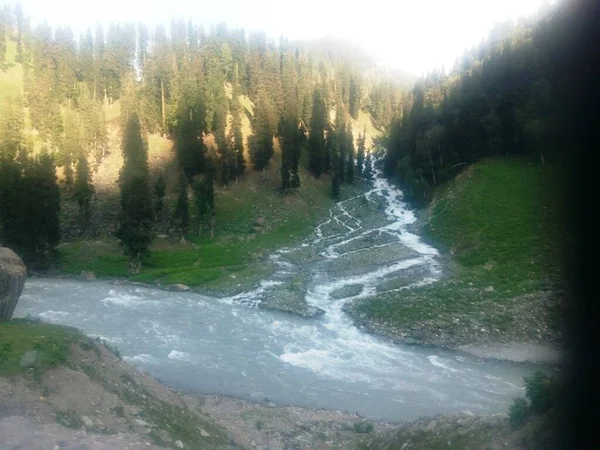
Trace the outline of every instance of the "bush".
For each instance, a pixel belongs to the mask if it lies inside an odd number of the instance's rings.
[[[509,409],[509,423],[513,428],[517,428],[523,425],[524,421],[527,416],[528,412],[528,406],[526,400],[522,398],[516,398],[511,405]]]
[[[374,427],[372,423],[365,421],[361,421],[363,422],[355,422],[353,426],[355,432],[358,433],[369,433],[373,431]]]
[[[557,386],[555,380],[546,375],[541,372],[537,372],[532,375],[524,378],[526,392],[526,396],[530,403],[530,408],[533,413],[543,413],[554,407],[556,405],[557,397]]]

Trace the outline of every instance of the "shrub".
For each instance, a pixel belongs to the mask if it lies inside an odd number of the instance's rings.
[[[557,386],[555,381],[551,378],[543,373],[538,371],[532,375],[524,378],[526,392],[526,396],[530,403],[530,408],[533,413],[544,413],[555,406],[557,399]]]
[[[523,425],[525,419],[528,413],[528,406],[526,400],[522,398],[515,398],[509,409],[509,423],[513,428],[517,428]]]
[[[355,422],[353,426],[355,432],[358,433],[369,433],[373,431],[374,427],[372,423],[365,421],[361,421],[363,422]]]

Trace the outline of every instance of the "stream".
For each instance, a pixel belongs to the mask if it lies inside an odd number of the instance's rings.
[[[78,327],[89,335],[99,337],[118,348],[126,360],[177,389],[207,394],[225,395],[260,401],[267,399],[274,403],[355,412],[371,420],[408,421],[421,416],[463,411],[478,413],[506,412],[512,399],[523,394],[522,377],[533,372],[533,365],[484,360],[457,352],[393,344],[358,330],[342,309],[344,303],[356,298],[371,296],[379,290],[400,291],[436,281],[441,275],[438,252],[406,229],[416,218],[402,200],[402,193],[387,182],[373,164],[374,182],[371,191],[337,203],[310,238],[296,247],[282,249],[270,256],[277,269],[253,290],[225,298],[210,297],[188,292],[171,292],[129,285],[116,285],[106,281],[87,282],[62,279],[28,279],[14,317],[38,317],[49,322]],[[301,276],[306,302],[326,312],[322,316],[306,319],[287,313],[257,308],[266,296]],[[338,294],[349,286],[353,291],[350,297]]]

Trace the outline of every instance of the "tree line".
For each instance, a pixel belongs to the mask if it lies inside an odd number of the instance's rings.
[[[152,239],[152,224],[166,212],[167,181],[162,173],[149,173],[146,137],[153,132],[171,138],[179,172],[177,183],[178,198],[172,215],[183,235],[208,229],[213,234],[217,206],[214,199],[215,188],[238,180],[248,169],[264,171],[272,161],[277,139],[281,150],[281,191],[288,194],[301,185],[299,167],[302,153],[308,154],[308,169],[313,176],[332,175],[332,196],[339,197],[339,184],[352,182],[370,163],[365,151],[365,132],[357,137],[358,150],[349,124],[363,110],[384,111],[379,117],[392,110],[389,99],[383,109],[377,106],[382,92],[395,86],[389,82],[364,80],[359,63],[331,52],[325,54],[301,43],[291,43],[284,38],[275,43],[260,32],[246,34],[243,30],[217,25],[208,31],[190,21],[173,21],[168,34],[163,26],[150,31],[144,24],[110,24],[106,30],[99,25],[76,38],[68,27],[53,29],[44,22],[33,28],[18,3],[13,11],[6,7],[0,8],[0,70],[7,71],[18,62],[23,70],[23,91],[10,94],[0,112],[0,158],[4,168],[14,176],[0,179],[0,236],[6,244],[22,249],[29,259],[47,260],[60,240],[60,195],[78,203],[80,228],[83,234],[91,221],[91,202],[95,192],[92,178],[109,152],[107,111],[118,104],[124,164],[120,176],[122,214],[117,234],[132,260],[132,270],[138,270]],[[48,187],[38,204],[29,201],[26,213],[17,206],[17,196],[29,196],[42,186]],[[52,218],[47,236],[32,226],[23,226],[46,213]],[[245,143],[242,128],[244,115],[250,119],[251,135]],[[55,168],[63,167],[64,183],[59,190]],[[8,45],[15,45],[15,61],[6,60]],[[211,133],[216,144],[208,149],[203,139]],[[191,207],[195,209],[196,222],[191,223]],[[34,190],[33,177],[40,182]],[[31,189],[14,188],[31,184]],[[335,110],[335,121],[329,118]]]
[[[568,15],[563,4],[555,7],[544,6],[533,17],[496,25],[484,42],[463,54],[450,74],[435,70],[418,80],[411,91],[403,96],[401,106],[395,115],[385,140],[387,151],[384,161],[384,174],[397,178],[404,188],[406,198],[417,205],[425,205],[430,199],[435,186],[454,177],[461,169],[485,157],[497,155],[535,154],[541,164],[559,159],[568,151],[567,134],[562,131],[567,113],[561,107],[565,87],[570,81],[563,77],[560,68],[562,58],[561,43],[567,33],[573,32],[568,25]]]

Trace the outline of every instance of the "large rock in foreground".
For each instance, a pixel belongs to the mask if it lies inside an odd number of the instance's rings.
[[[27,275],[27,271],[26,267],[21,259],[18,255],[8,248],[0,247],[0,322],[6,321],[11,319],[24,286]]]

